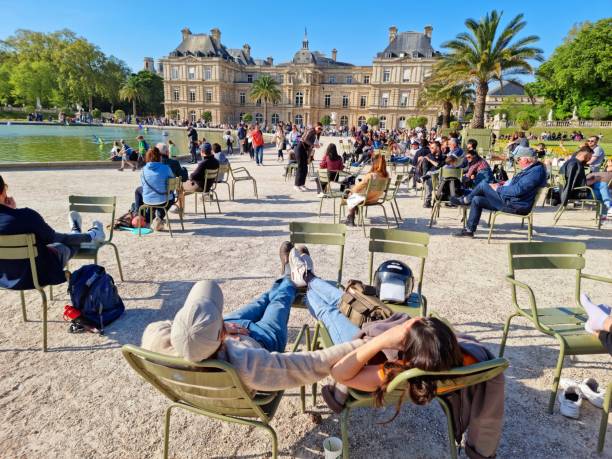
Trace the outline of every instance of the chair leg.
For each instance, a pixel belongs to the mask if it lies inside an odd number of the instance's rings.
[[[340,415],[341,432],[342,446],[342,459],[349,459],[349,444],[348,423],[349,419],[350,409],[345,407]]]
[[[561,205],[554,215],[553,225],[556,225],[560,218],[566,207],[565,205]]]
[[[602,416],[601,420],[598,440],[597,451],[600,454],[603,450],[604,444],[609,415],[612,399],[612,385],[608,385],[602,409]]]
[[[429,227],[431,228],[435,220],[436,210],[437,203],[434,203],[432,210],[432,212],[430,218]]]
[[[169,212],[166,212],[167,221],[168,225],[168,229],[170,234],[171,239],[173,236],[171,225],[171,220],[169,214]]]
[[[278,442],[277,435],[274,429],[268,425],[266,425],[262,424],[260,427],[265,430],[269,433],[272,439],[272,459],[277,459],[278,455]]]
[[[318,215],[319,219],[321,218],[322,209],[323,203],[323,197],[320,198],[320,203]]]
[[[118,267],[120,277],[121,281],[124,281],[124,278],[121,264],[118,250],[117,246],[113,243],[109,243],[111,242],[107,243],[112,246],[114,250]]]
[[[559,340],[560,346],[559,355],[555,372],[548,408],[548,413],[552,415],[554,407],[556,397],[561,373],[563,366],[565,354],[565,344],[563,340]]]
[[[509,330],[509,327],[512,319],[518,315],[517,313],[510,315],[506,321],[505,324],[503,332],[502,340],[500,344],[499,357],[502,358],[505,350],[505,346]]]
[[[455,440],[455,436],[454,427],[452,419],[452,415],[449,407],[447,403],[444,399],[438,397],[437,399],[445,414],[447,422],[448,432],[449,447],[450,455],[452,459],[457,459],[457,446]]]
[[[213,191],[214,197],[217,204],[218,209],[218,213],[221,214],[220,205],[217,193]]]
[[[383,203],[383,205],[381,205],[385,219],[385,220],[387,224],[388,230],[390,227],[389,221],[386,210]]]
[[[168,459],[169,441],[169,434],[170,426],[171,412],[173,407],[174,409],[174,405],[172,405],[167,408],[165,416],[164,439],[164,446],[163,457],[164,459]]]
[[[53,295],[53,285],[50,285],[49,288],[49,298],[52,302],[54,300]],[[97,260],[95,260],[94,263],[97,264]]]
[[[258,196],[258,194],[256,182],[257,181],[253,180],[253,184],[255,196],[257,200],[259,199]]]
[[[24,291],[20,291],[21,304],[22,308],[22,313],[23,321],[26,322],[28,321],[27,317],[27,313],[25,299]]]
[[[234,198],[235,184],[235,182],[232,182],[231,189],[231,195],[230,193],[231,198],[230,198],[233,202]]]
[[[491,212],[489,216],[489,229],[488,238],[488,242],[489,244],[492,236],[492,235],[497,214],[496,212]]]
[[[396,209],[399,220],[401,221],[402,219],[400,212],[399,205],[396,199],[394,197],[393,201],[395,204]]]
[[[206,218],[207,218],[206,208],[205,201],[205,193],[202,193],[202,206],[205,219]]]
[[[527,217],[528,229],[528,242],[531,242],[532,238],[533,224],[533,214],[530,214],[528,218]]]
[[[397,228],[398,227],[400,226],[398,218],[396,214],[396,212],[393,201],[390,201],[390,205]]]
[[[44,289],[40,289],[39,292],[42,298],[42,308],[43,330],[43,351],[46,352],[47,350],[47,311],[48,307],[46,295]]]

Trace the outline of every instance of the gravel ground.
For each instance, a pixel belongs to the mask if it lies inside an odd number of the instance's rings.
[[[197,279],[217,279],[222,285],[228,310],[234,310],[269,287],[278,271],[278,245],[287,238],[289,221],[317,221],[318,203],[314,193],[295,193],[291,183],[285,183],[273,151],[267,151],[265,167],[257,167],[242,156],[232,162],[247,166],[257,179],[261,199],[255,201],[248,183],[239,183],[234,203],[227,200],[227,191],[220,189],[222,215],[194,215],[192,197],[189,201],[184,230],[171,239],[168,234],[160,233],[139,237],[123,232],[114,237],[120,248],[126,280],[118,285],[127,308],[124,317],[108,328],[106,336],[69,334],[60,314],[69,299],[63,287],[50,305],[49,352],[42,354],[39,297],[27,293],[31,322],[22,323],[18,293],[0,291],[0,458],[131,458],[162,457],[163,411],[168,402],[129,368],[119,350],[126,343],[138,344],[145,326],[152,321],[172,318]],[[506,242],[525,237],[515,220],[501,218],[493,244],[487,245],[483,229],[474,240],[456,240],[449,235],[461,227],[454,209],[442,209],[442,216],[433,230],[427,227],[429,213],[415,195],[403,193],[400,200],[404,229],[426,231],[432,235],[423,288],[431,309],[449,319],[459,331],[474,335],[497,353],[504,319],[511,313],[510,292],[503,279],[507,269]],[[498,457],[599,457],[594,452],[601,412],[585,401],[579,421],[566,419],[558,413],[545,413],[558,350],[556,341],[538,333],[525,320],[515,320],[505,352],[512,364],[506,373],[506,410],[504,430]],[[392,411],[356,410],[351,416],[351,456],[356,458],[447,457],[446,419],[437,404],[424,407],[405,405],[400,416],[390,424],[380,425]],[[36,208],[55,229],[67,228],[67,197],[71,194],[117,195],[119,213],[128,209],[139,181],[137,172],[108,170],[12,172],[4,176],[19,205]],[[264,432],[177,412],[172,421],[171,457],[265,457],[271,446]],[[324,437],[340,435],[338,420],[318,398],[316,407],[309,398],[305,415],[299,409],[299,390],[288,390],[271,425],[277,430],[281,457],[321,457]],[[547,207],[536,214],[536,240],[579,240],[588,244],[586,271],[612,277],[612,230],[595,230],[585,213],[567,214],[562,226],[551,227],[552,211]],[[522,277],[534,286],[541,305],[567,304],[572,298],[572,274],[537,273]],[[563,376],[579,380],[592,376],[604,384],[612,381],[609,355],[568,358]],[[367,244],[360,229],[348,231],[343,279],[367,277]],[[312,248],[317,274],[332,279],[336,260],[335,250]],[[584,289],[598,302],[612,302],[612,288],[587,282]],[[303,323],[315,324],[305,311],[294,310],[290,319],[290,340]],[[103,250],[99,261],[119,281],[112,250]],[[376,209],[370,213],[374,224],[384,224]],[[611,432],[603,456],[612,457]],[[328,203],[321,221],[332,221]]]

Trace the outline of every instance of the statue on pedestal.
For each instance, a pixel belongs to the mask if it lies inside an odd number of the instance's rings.
[[[330,125],[334,126],[338,123],[336,121],[337,117],[337,113],[335,112],[331,112],[330,115],[331,120]]]

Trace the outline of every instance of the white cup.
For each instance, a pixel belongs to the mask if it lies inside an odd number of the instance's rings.
[[[342,457],[342,442],[340,438],[334,437],[329,437],[323,441],[324,455],[325,459],[336,459]]]

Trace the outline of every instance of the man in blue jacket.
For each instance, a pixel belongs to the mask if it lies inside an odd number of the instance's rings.
[[[481,216],[483,209],[525,215],[529,213],[533,205],[538,189],[546,185],[546,170],[543,164],[538,161],[536,153],[529,147],[517,147],[514,156],[521,171],[505,184],[481,182],[467,195],[459,198],[451,198],[451,202],[457,205],[470,205],[470,211],[466,227],[460,232],[452,235],[456,237],[473,237]]]

